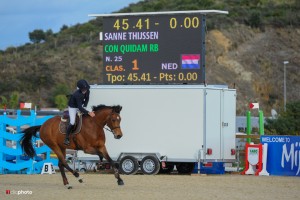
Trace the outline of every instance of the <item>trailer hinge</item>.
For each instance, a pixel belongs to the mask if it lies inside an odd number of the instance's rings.
[[[222,122],[222,126],[224,127],[228,127],[228,123]]]

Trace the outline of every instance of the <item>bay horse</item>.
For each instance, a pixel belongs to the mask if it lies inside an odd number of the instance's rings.
[[[115,139],[119,139],[123,136],[120,126],[121,119],[120,114],[122,108],[120,105],[112,106],[99,105],[91,107],[95,114],[95,117],[85,116],[82,117],[82,127],[79,133],[75,135],[70,135],[71,140],[69,146],[64,145],[64,140],[65,136],[59,130],[59,126],[61,119],[60,115],[49,119],[43,125],[30,127],[24,130],[24,134],[21,140],[21,145],[23,150],[28,156],[33,157],[35,156],[35,151],[32,144],[32,137],[36,135],[39,130],[40,134],[40,137],[43,142],[53,150],[59,160],[58,164],[64,184],[68,189],[72,188],[67,179],[64,169],[65,168],[73,174],[81,184],[83,181],[78,172],[71,169],[65,160],[66,154],[66,149],[82,150],[86,153],[98,155],[100,160],[104,157],[111,165],[114,170],[114,174],[117,180],[118,185],[124,185],[123,181],[120,177],[117,163],[113,162],[108,153],[105,144],[105,134],[103,129],[105,125],[109,127],[114,136]]]

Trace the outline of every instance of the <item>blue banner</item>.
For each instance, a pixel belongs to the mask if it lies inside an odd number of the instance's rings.
[[[260,140],[262,144],[268,143],[267,166],[267,170],[270,175],[291,176],[300,176],[300,136],[261,136]]]

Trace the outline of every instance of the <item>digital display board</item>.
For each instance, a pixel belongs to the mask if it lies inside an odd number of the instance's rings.
[[[202,84],[205,80],[205,15],[197,14],[175,14],[171,15],[117,16],[104,17],[103,30],[100,37],[103,42],[103,76],[104,84]]]

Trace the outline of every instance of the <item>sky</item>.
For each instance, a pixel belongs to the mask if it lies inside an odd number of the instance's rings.
[[[46,31],[50,29],[55,33],[59,32],[60,28],[64,25],[71,26],[78,24],[84,23],[92,19],[92,17],[88,17],[88,14],[105,14],[117,11],[127,6],[131,3],[139,2],[141,0],[1,0],[0,13],[0,50],[4,50],[8,47],[16,47],[24,44],[30,42],[28,33],[38,29]]]

